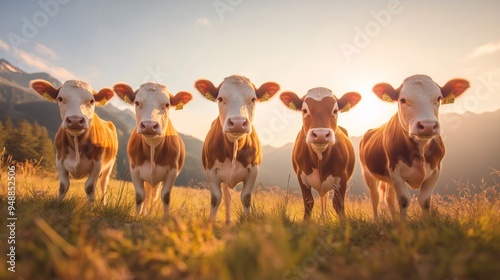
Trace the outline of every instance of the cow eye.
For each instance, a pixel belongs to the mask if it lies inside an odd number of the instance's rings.
[[[62,102],[63,98],[62,100],[62,97],[57,97],[56,100],[58,102]]]
[[[256,98],[252,98],[251,102],[254,103],[255,103],[257,99]]]
[[[139,106],[139,102],[137,101],[135,101],[134,104],[135,106]]]
[[[222,97],[218,97],[217,100],[218,102],[222,102],[223,101]]]
[[[95,100],[90,100],[89,104],[90,102],[90,105],[93,105],[95,102]]]
[[[308,113],[307,109],[302,109],[303,114],[307,114]]]
[[[402,104],[406,104],[407,103],[406,99],[402,98],[398,101]]]
[[[335,109],[333,112],[334,116],[335,115],[338,113],[338,109]]]
[[[437,100],[439,103],[442,99],[441,95],[440,98],[439,96]]]
[[[166,103],[165,106],[167,109],[171,106],[170,105],[169,103]]]

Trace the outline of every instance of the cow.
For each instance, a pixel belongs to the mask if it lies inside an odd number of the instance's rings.
[[[348,181],[353,173],[355,158],[352,144],[345,129],[337,125],[338,116],[340,112],[345,112],[356,105],[361,99],[361,94],[354,92],[349,92],[343,95],[340,99],[335,96],[331,90],[323,87],[318,87],[309,90],[301,99],[293,92],[283,92],[280,96],[281,101],[291,110],[302,112],[303,125],[297,136],[293,149],[292,160],[293,167],[298,179],[302,192],[305,211],[304,220],[310,219],[315,200],[312,195],[312,189],[316,190],[320,196],[321,208],[321,217],[325,216],[326,204],[329,191],[334,189],[334,196],[332,201],[334,209],[342,220],[345,216],[344,200]]]
[[[63,200],[70,186],[70,174],[73,178],[80,179],[88,176],[85,185],[85,191],[89,202],[93,202],[95,198],[95,188],[98,183],[102,193],[102,201],[106,205],[106,190],[116,159],[118,147],[117,132],[112,122],[102,120],[94,111],[96,105],[103,105],[114,96],[112,89],[104,88],[97,92],[86,82],[75,80],[68,80],[60,87],[56,88],[48,81],[37,79],[30,81],[30,87],[47,100],[57,102],[62,122],[55,136],[54,144],[56,155],[56,167],[60,182],[58,201]]]
[[[379,128],[368,130],[364,135],[360,143],[360,159],[362,167],[362,172],[369,189],[375,219],[379,218],[377,210],[380,196],[384,199],[389,208],[391,215],[395,216],[395,197],[399,203],[401,218],[406,218],[410,200],[410,193],[406,186],[407,183],[412,189],[419,189],[418,201],[425,214],[430,212],[432,194],[441,172],[441,162],[445,153],[445,147],[440,134],[440,126],[438,115],[440,104],[452,103],[458,97],[469,87],[469,82],[463,79],[453,79],[449,81],[442,87],[438,86],[428,75],[414,75],[405,79],[399,88],[395,89],[387,83],[380,83],[373,86],[373,91],[380,99],[390,102],[398,102],[398,112],[386,123]]]
[[[196,89],[206,98],[211,101],[217,102],[219,110],[219,115],[213,122],[204,142],[202,153],[202,162],[206,173],[208,185],[211,193],[210,223],[214,223],[223,192],[226,209],[226,223],[230,222],[231,218],[230,207],[231,196],[229,189],[233,189],[238,183],[243,182],[243,186],[241,194],[241,201],[243,205],[245,218],[249,216],[251,203],[251,195],[255,184],[259,166],[262,160],[261,146],[253,124],[253,120],[256,102],[266,101],[278,92],[280,87],[277,83],[271,82],[264,83],[257,89],[248,78],[238,75],[233,75],[224,79],[222,83],[216,88],[211,81],[202,79],[195,82]]]
[[[133,91],[131,87],[124,83],[117,83],[114,87],[115,92],[121,99],[135,107],[136,121],[136,126],[130,137],[127,148],[129,160],[130,174],[136,195],[136,214],[143,215],[152,212],[156,198],[161,194],[164,215],[169,214],[171,191],[177,177],[183,166],[185,158],[185,147],[183,141],[173,126],[169,116],[170,108],[180,109],[192,99],[192,95],[184,91],[178,92],[175,96],[170,93],[165,85],[149,82],[141,85],[137,91]]]

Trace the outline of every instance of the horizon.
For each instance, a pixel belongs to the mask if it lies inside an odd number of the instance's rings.
[[[172,112],[171,118],[177,130],[203,141],[212,121],[217,117],[217,106],[202,97],[193,86],[196,79],[207,78],[217,85],[227,76],[238,73],[248,77],[257,86],[268,81],[274,81],[281,85],[280,92],[293,91],[302,97],[310,88],[322,86],[331,89],[338,98],[347,91],[358,91],[363,98],[358,105],[339,117],[339,124],[347,129],[350,136],[360,136],[369,129],[383,125],[397,110],[397,106],[379,100],[370,90],[376,83],[387,82],[397,88],[407,76],[420,73],[428,75],[441,86],[452,78],[466,78],[472,85],[454,104],[443,105],[439,113],[492,112],[500,108],[500,52],[500,19],[496,13],[500,8],[500,2],[488,1],[471,2],[466,1],[440,2],[400,0],[332,3],[327,1],[306,2],[302,1],[211,1],[201,4],[195,1],[142,3],[131,2],[124,5],[117,1],[44,0],[31,3],[1,2],[0,56],[27,72],[47,72],[62,82],[75,78],[87,81],[97,90],[102,87],[111,87],[118,82],[126,82],[135,89],[145,81],[161,82],[173,93],[187,89],[195,98],[181,111]],[[254,124],[263,144],[278,148],[294,141],[302,124],[301,115],[286,108],[275,95],[270,101],[257,104]],[[122,109],[128,107],[115,97],[111,103]]]

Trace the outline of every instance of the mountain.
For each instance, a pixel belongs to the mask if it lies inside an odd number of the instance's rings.
[[[440,122],[442,129],[442,135],[446,148],[446,154],[442,163],[442,172],[435,191],[444,194],[456,192],[456,182],[459,181],[480,184],[483,178],[488,182],[492,181],[491,168],[500,169],[500,159],[498,145],[500,141],[500,127],[497,122],[500,118],[500,110],[479,114],[470,113],[460,114],[447,113],[440,116]],[[290,173],[290,188],[300,188],[291,163],[293,144],[288,144],[279,148],[265,147],[258,180],[265,185],[277,185],[285,189]],[[355,150],[356,159],[354,172],[349,184],[351,187],[348,193],[353,194],[367,193],[367,188],[363,179],[358,158],[360,137],[350,137]]]
[[[61,122],[59,111],[57,104],[47,101],[34,92],[29,87],[29,81],[33,79],[44,79],[49,81],[55,86],[63,85],[58,80],[46,73],[27,73],[17,67],[12,65],[4,59],[0,59],[0,121],[4,121],[9,117],[14,123],[18,123],[20,120],[25,119],[31,123],[37,122],[39,124],[46,127],[51,138],[54,138]],[[128,158],[126,148],[129,138],[135,126],[135,115],[129,110],[121,110],[109,103],[104,106],[96,108],[96,113],[103,119],[113,122],[117,129],[119,144],[119,148],[116,165],[116,174],[118,179],[130,180],[128,162]],[[205,174],[201,162],[201,153],[202,141],[188,135],[180,134],[185,143],[187,152],[185,165],[178,177],[176,183],[178,185],[193,185],[200,181],[205,181]]]

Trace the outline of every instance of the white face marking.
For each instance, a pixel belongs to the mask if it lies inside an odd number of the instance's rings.
[[[170,104],[170,94],[165,86],[154,83],[144,83],[138,90],[134,101],[136,116],[136,123],[139,133],[145,132],[144,135],[159,136],[164,136],[168,122],[168,116]],[[150,133],[153,131],[142,130],[145,124],[149,126],[156,123],[158,126],[156,130],[158,134]]]
[[[69,80],[64,83],[60,90],[56,99],[59,107],[63,128],[67,129],[68,125],[67,118],[83,118],[81,131],[75,131],[73,135],[80,135],[90,126],[95,110],[95,102],[93,93],[95,92],[88,83],[81,81]]]
[[[321,101],[324,97],[333,97],[335,98],[332,91],[326,88],[322,87],[318,87],[316,88],[310,89],[307,93],[304,98],[304,100],[307,98],[311,98],[317,101]]]
[[[256,96],[255,89],[251,83],[247,78],[240,76],[231,76],[226,78],[225,78],[221,86],[217,97],[219,110],[219,119],[225,133],[234,133],[238,135],[245,133],[250,133],[253,121],[254,112],[255,110]],[[231,124],[231,120],[238,122],[244,123],[243,127],[234,128]]]
[[[301,174],[301,179],[304,184],[310,188],[314,189],[318,192],[320,196],[327,194],[330,190],[338,188],[340,183],[340,177],[334,177],[331,175],[328,176],[325,181],[320,181],[319,171],[315,168],[314,168],[312,173],[308,175],[304,175],[306,174],[304,173]]]
[[[440,129],[439,131],[438,117],[441,93],[439,88],[433,80],[429,77],[421,75],[416,75],[408,78],[404,81],[399,95],[398,110],[399,119],[405,130],[407,130],[410,136],[421,136],[425,134],[425,136],[439,135]]]

